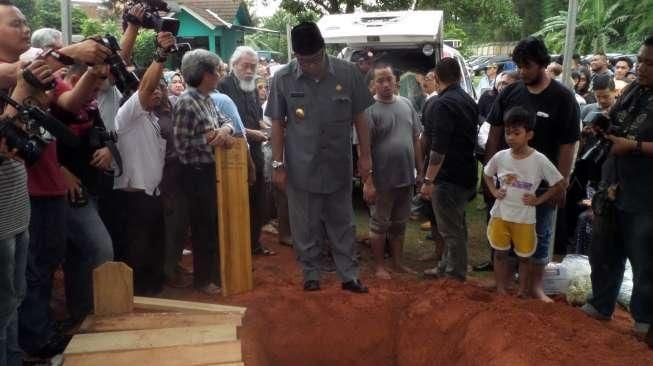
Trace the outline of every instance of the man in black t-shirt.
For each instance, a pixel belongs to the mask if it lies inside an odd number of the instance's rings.
[[[572,92],[546,74],[545,70],[550,61],[548,51],[542,41],[532,37],[520,41],[513,51],[512,59],[518,66],[522,81],[509,86],[500,93],[487,119],[492,126],[486,148],[486,159],[490,159],[498,150],[503,132],[503,114],[513,106],[522,106],[537,117],[533,137],[529,145],[542,153],[555,165],[568,183],[574,157],[575,146],[580,134],[578,106]],[[536,228],[538,239],[537,249],[531,260],[532,296],[548,302],[553,301],[543,293],[542,282],[544,268],[549,260],[549,247],[553,238],[556,208],[564,205],[565,195],[554,198],[552,202],[538,206]]]

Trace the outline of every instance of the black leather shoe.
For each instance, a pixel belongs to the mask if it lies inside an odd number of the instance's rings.
[[[367,293],[369,292],[368,288],[361,283],[360,280],[353,280],[346,282],[342,283],[342,289],[345,290],[350,291],[354,293]]]
[[[320,289],[320,285],[319,281],[315,280],[309,280],[304,282],[304,291],[319,291]]]

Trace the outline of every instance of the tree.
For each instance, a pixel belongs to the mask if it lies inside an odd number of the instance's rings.
[[[317,21],[319,14],[311,11],[308,11],[298,15],[290,12],[283,8],[279,8],[271,17],[261,19],[261,27],[279,32],[279,33],[258,32],[250,35],[245,35],[245,44],[258,50],[267,50],[279,52],[284,60],[287,53],[286,24],[293,26],[302,21]]]
[[[320,14],[325,14],[350,13],[354,12],[355,8],[363,6],[363,0],[282,0],[280,7],[286,10],[292,14],[301,14],[305,12],[310,12]]]
[[[133,56],[134,64],[145,67],[151,63],[154,54],[156,50],[156,33],[152,30],[146,29],[148,30],[141,30],[138,35],[136,41],[133,52]]]
[[[584,54],[598,52],[606,52],[609,48],[609,44],[622,35],[618,29],[631,17],[628,15],[619,15],[618,9],[621,7],[621,2],[617,2],[606,8],[605,0],[580,0],[577,18],[576,35],[576,45],[575,49],[579,52]],[[545,41],[550,51],[555,52],[561,52],[564,45],[567,22],[567,10],[561,10],[558,15],[545,19],[543,26],[534,36],[544,36]]]

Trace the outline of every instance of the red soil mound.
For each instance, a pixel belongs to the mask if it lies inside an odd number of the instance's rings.
[[[190,291],[168,289],[162,296],[241,305],[249,308],[240,332],[246,365],[251,366],[281,365],[285,366],[350,365],[401,366],[441,365],[519,365],[552,364],[653,365],[653,352],[631,334],[631,321],[626,313],[620,311],[612,322],[601,322],[588,318],[579,310],[559,301],[553,304],[545,304],[535,300],[521,300],[511,296],[499,296],[484,287],[482,283],[473,280],[463,284],[449,280],[425,281],[408,276],[382,281],[370,279],[370,269],[363,270],[363,280],[370,288],[369,295],[356,295],[339,290],[340,283],[335,275],[324,275],[321,292],[306,293],[301,290],[301,277],[291,249],[270,244],[279,255],[272,257],[256,257],[254,261],[255,290],[251,292],[226,298],[212,298]]]

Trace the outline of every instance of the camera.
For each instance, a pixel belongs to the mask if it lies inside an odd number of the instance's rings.
[[[89,130],[87,146],[92,150],[96,150],[106,146],[108,142],[117,143],[118,139],[117,133],[114,131],[108,131],[102,127],[95,126]]]
[[[123,15],[123,21],[139,25],[145,28],[157,31],[167,31],[176,35],[179,27],[179,21],[173,18],[161,17],[160,13],[163,12],[168,13],[171,11],[166,2],[161,0],[129,0],[125,5]],[[143,6],[144,10],[142,21],[128,13],[132,8],[139,4]]]
[[[591,143],[579,159],[581,161],[590,161],[600,165],[605,159],[609,153],[612,147],[612,141],[606,138],[606,135],[611,135],[620,136],[624,133],[615,126],[612,125],[610,119],[601,113],[597,113],[590,122],[591,126],[599,128],[601,130],[594,137],[595,141]]]
[[[36,106],[30,99],[26,99],[23,106],[3,92],[0,92],[0,101],[10,105],[18,111],[18,114],[12,118],[5,118],[0,121],[0,137],[4,138],[9,149],[16,149],[18,156],[24,160],[28,166],[37,162],[47,143],[42,137],[45,130],[58,139],[62,144],[76,148],[79,144],[79,138],[75,135],[61,122]],[[25,125],[24,129],[18,126],[20,124]]]
[[[31,135],[16,125],[14,119],[0,119],[0,138],[4,138],[9,149],[16,149],[19,157],[24,160],[27,166],[30,166],[37,162],[42,154],[47,143],[41,138],[39,136]]]
[[[137,76],[132,72],[127,69],[127,66],[118,51],[120,51],[120,47],[117,39],[113,36],[108,34],[103,37],[99,37],[93,38],[98,42],[112,51],[111,55],[105,59],[105,63],[109,65],[110,71],[114,78],[116,87],[119,89],[124,96],[129,97],[134,92],[138,90],[139,82],[140,82]]]

